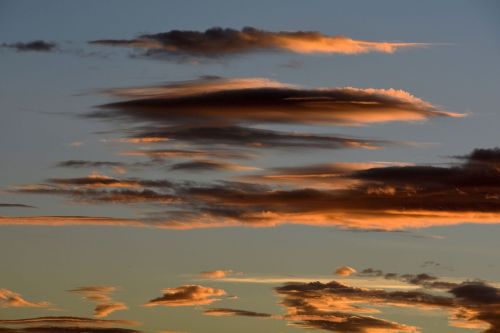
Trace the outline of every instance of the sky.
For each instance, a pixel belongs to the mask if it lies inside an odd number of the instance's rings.
[[[131,1],[50,1],[0,0],[0,266],[0,332],[218,333],[225,332],[351,332],[360,333],[401,332],[500,332],[500,142],[498,109],[500,38],[500,6],[496,0],[390,1]]]

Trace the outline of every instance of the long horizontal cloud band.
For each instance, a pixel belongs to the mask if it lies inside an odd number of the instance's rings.
[[[306,89],[274,82],[274,86],[265,79],[255,79],[245,86],[249,79],[239,79],[225,80],[218,78],[202,78],[201,82],[195,81],[156,87],[147,87],[136,90],[111,91],[119,96],[144,97],[103,105],[100,110],[91,113],[86,116],[108,119],[122,119],[137,122],[172,124],[191,124],[195,122],[213,125],[222,125],[248,123],[257,124],[267,123],[353,125],[398,121],[417,121],[435,117],[460,117],[464,115],[445,111],[404,91],[391,89],[333,88]]]
[[[212,57],[261,51],[283,51],[306,54],[358,54],[374,52],[387,53],[392,53],[400,49],[425,46],[429,44],[419,43],[412,43],[356,40],[345,36],[329,36],[316,31],[274,32],[262,30],[250,27],[246,27],[241,30],[219,28],[215,27],[202,32],[198,31],[174,30],[162,33],[143,35],[137,38],[120,40],[112,39],[93,40],[89,43],[94,44],[139,48],[145,49],[151,52],[160,51],[167,53],[194,56]]]

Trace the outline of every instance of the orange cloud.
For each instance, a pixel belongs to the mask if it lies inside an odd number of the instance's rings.
[[[6,308],[15,307],[26,307],[45,308],[50,306],[51,304],[47,302],[35,302],[29,301],[25,299],[19,294],[15,292],[8,289],[0,289],[0,307]]]
[[[341,276],[348,276],[353,274],[357,272],[356,271],[354,268],[347,266],[341,266],[343,267],[339,267],[335,270],[335,274]]]
[[[195,285],[185,285],[174,288],[167,288],[162,290],[163,296],[154,299],[146,303],[144,306],[167,306],[171,307],[184,306],[194,306],[211,304],[216,301],[220,300],[220,296],[226,295],[225,290]]]
[[[127,310],[128,308],[125,304],[118,302],[113,301],[111,294],[115,292],[117,288],[110,286],[87,286],[69,290],[69,292],[76,293],[80,295],[85,299],[97,303],[97,304],[94,310],[94,316],[98,318],[102,318],[107,316],[115,311],[123,310]]]

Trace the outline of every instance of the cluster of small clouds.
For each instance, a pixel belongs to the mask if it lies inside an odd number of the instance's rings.
[[[367,287],[355,287],[337,281],[323,282],[287,282],[273,289],[281,298],[280,304],[286,309],[285,314],[275,314],[243,309],[220,307],[211,307],[203,309],[203,315],[218,317],[243,317],[280,320],[286,321],[298,327],[341,333],[410,332],[422,332],[419,327],[375,317],[387,307],[401,307],[419,310],[438,310],[448,315],[450,327],[480,329],[485,333],[492,333],[500,329],[500,289],[483,281],[450,282],[425,273],[411,274],[385,273],[381,270],[370,268],[358,272],[350,266],[337,267],[336,274],[343,277],[352,276],[365,278],[358,281],[368,285]],[[0,328],[2,332],[125,332],[139,332],[131,329],[111,326],[131,326],[140,324],[134,321],[101,319],[113,311],[127,309],[113,307],[114,302],[110,296],[117,288],[110,286],[87,286],[73,289],[69,291],[81,295],[84,299],[97,303],[95,310],[95,318],[71,317],[65,316],[2,320],[0,322],[5,328]],[[163,306],[168,307],[203,307],[224,299],[235,299],[237,296],[228,296],[226,290],[194,284],[186,284],[176,287],[163,289],[160,297],[154,298],[144,304],[145,307]],[[0,293],[8,307],[28,306],[33,307],[47,307],[49,303],[37,303],[26,301],[19,295],[3,288]],[[401,286],[394,287],[390,290],[371,287],[366,278],[398,280],[407,285],[416,285],[423,288],[410,290]],[[205,279],[214,279],[224,282],[224,278],[235,273],[231,270],[202,271],[199,276]],[[30,328],[8,328],[23,325]],[[9,300],[16,298],[15,303]]]

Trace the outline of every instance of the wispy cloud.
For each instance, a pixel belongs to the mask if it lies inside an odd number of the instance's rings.
[[[110,286],[88,286],[84,287],[81,287],[74,289],[68,291],[74,293],[81,295],[85,299],[97,303],[94,312],[94,316],[98,318],[106,317],[113,312],[121,310],[126,310],[129,308],[123,303],[114,301],[110,295],[116,291],[116,287]]]
[[[18,293],[15,292],[8,289],[0,289],[0,307],[6,308],[21,307],[45,308],[46,308],[52,305],[48,302],[44,301],[39,302],[29,301],[24,298]]]

